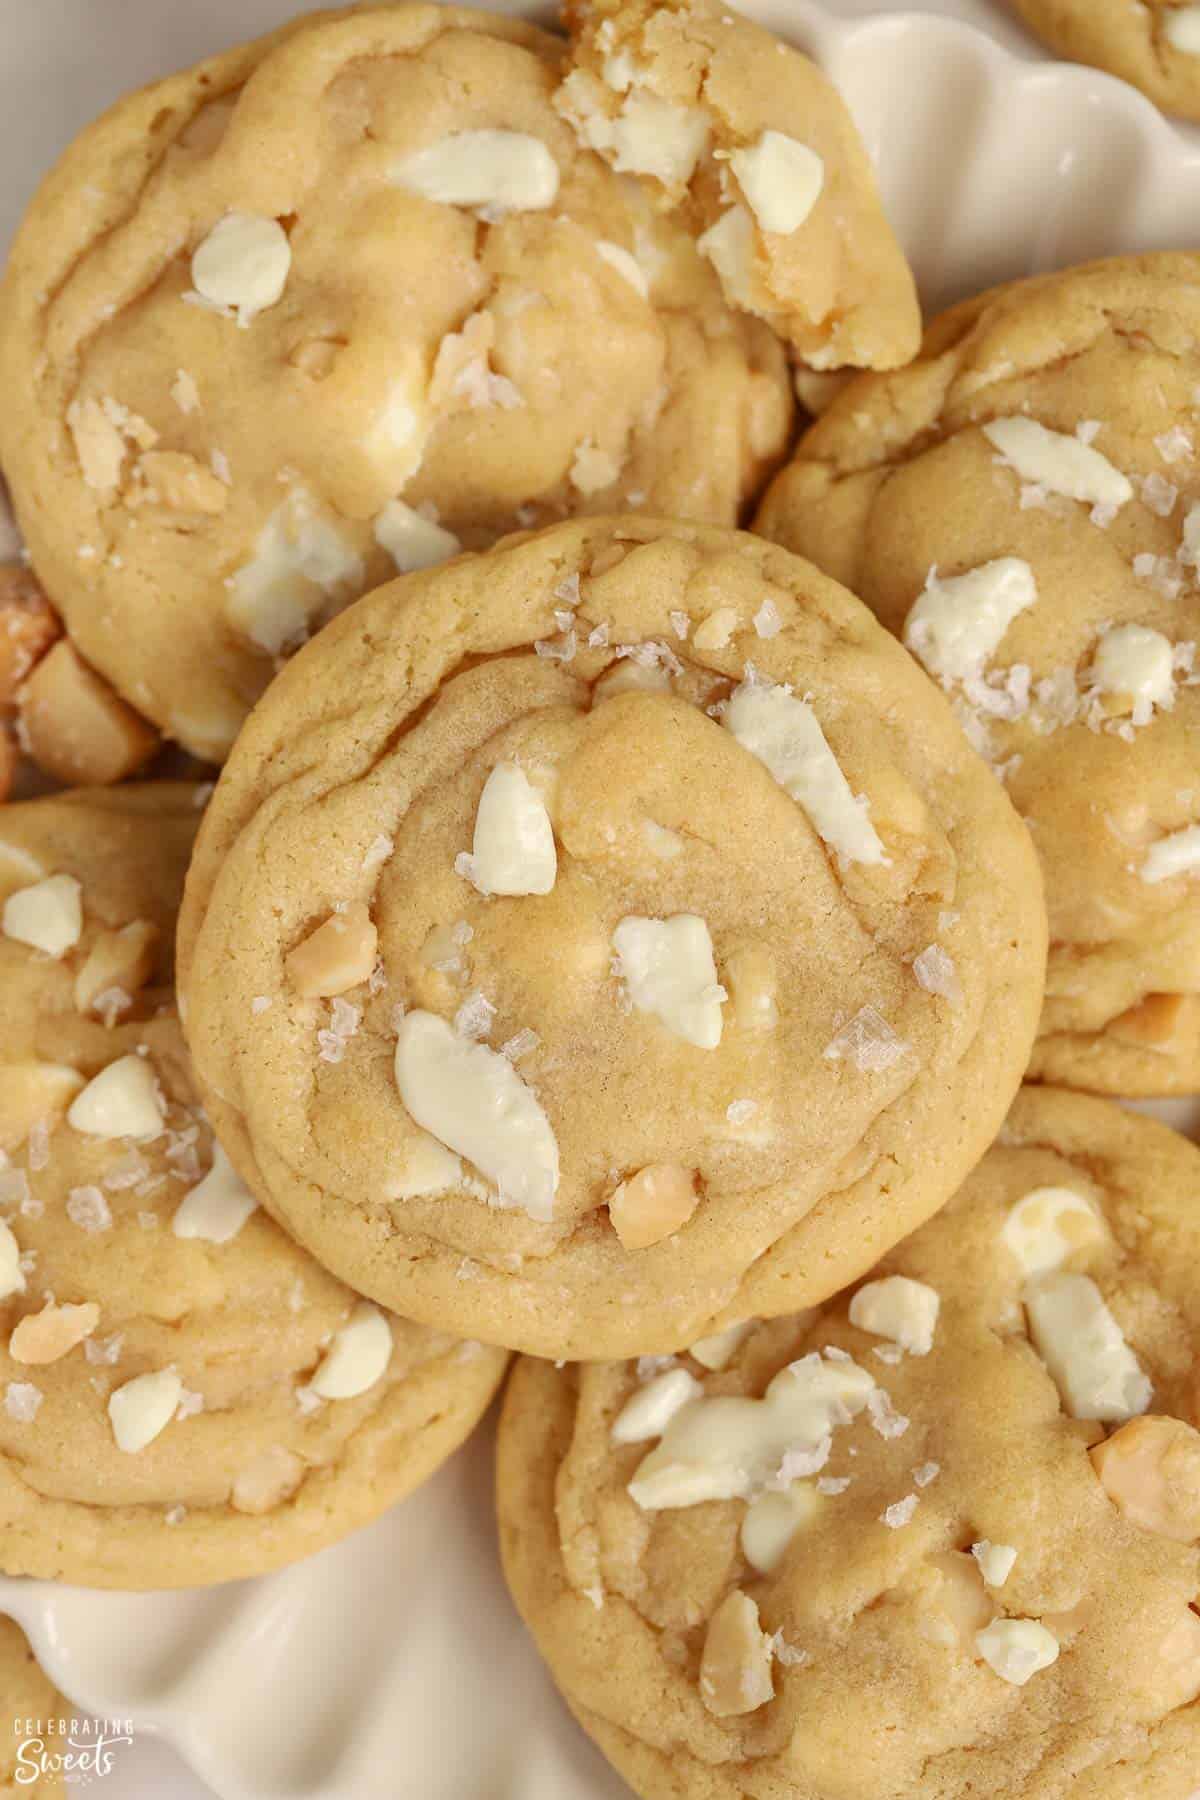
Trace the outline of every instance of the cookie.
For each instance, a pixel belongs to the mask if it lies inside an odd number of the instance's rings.
[[[1021,1076],[1039,1002],[1045,939],[1036,861],[1001,789],[962,740],[947,705],[856,600],[800,560],[744,534],[632,518],[568,523],[394,583],[359,602],[288,666],[241,736],[207,813],[190,875],[179,939],[189,1039],[215,1124],[244,1177],[269,1209],[342,1279],[409,1316],[554,1358],[672,1350],[723,1323],[825,1297],[941,1204],[990,1138]]]
[[[765,319],[810,369],[889,368],[908,362],[920,345],[920,311],[913,278],[881,205],[871,164],[844,103],[816,64],[769,32],[714,0],[595,0],[566,9],[574,25],[571,69],[555,102],[584,145],[601,153],[613,168],[640,176],[662,208],[680,208],[714,269],[729,305]]]
[[[53,1772],[53,1764],[66,1747],[67,1716],[64,1703],[35,1660],[24,1634],[15,1621],[0,1615],[0,1764],[0,1795],[32,1796],[34,1800],[58,1800],[66,1791],[61,1773]]]
[[[552,104],[565,56],[561,41],[510,17],[415,4],[318,13],[130,96],[79,137],[44,184],[20,230],[0,300],[0,374],[20,400],[0,420],[0,453],[35,567],[85,658],[135,706],[196,754],[220,761],[279,657],[365,588],[523,525],[632,504],[733,525],[787,446],[792,407],[784,348],[766,324],[730,309],[689,231],[579,144]]]
[[[1200,120],[1200,7],[1188,0],[1088,0],[1013,0],[1016,11],[1039,37],[1062,56],[1100,68],[1135,85],[1164,110],[1187,119]]]
[[[1196,661],[1200,624],[1200,284],[1200,256],[1165,254],[1100,263],[998,289],[953,310],[931,325],[919,360],[895,376],[857,378],[832,401],[769,492],[756,525],[854,588],[947,689],[973,742],[999,771],[1041,854],[1051,926],[1047,998],[1032,1069],[1041,1078],[1110,1094],[1184,1094],[1200,1089],[1200,716]]]
[[[170,990],[172,929],[188,848],[200,813],[194,787],[150,784],[98,794],[74,794],[5,807],[0,815],[0,967],[6,1029],[0,1077],[0,1461],[0,1567],[7,1573],[134,1589],[201,1585],[262,1572],[305,1556],[364,1524],[430,1474],[472,1429],[502,1376],[504,1355],[386,1316],[326,1273],[259,1211],[218,1146],[198,1101]]]
[[[1101,1100],[1051,1089],[1023,1091],[998,1142],[941,1214],[884,1259],[862,1286],[818,1310],[702,1343],[680,1359],[562,1368],[521,1360],[508,1388],[499,1441],[498,1494],[503,1558],[514,1597],[572,1711],[639,1796],[737,1800],[749,1793],[803,1800],[962,1800],[988,1794],[1036,1800],[1191,1800],[1200,1763],[1200,1411],[1200,1305],[1192,1272],[1200,1246],[1200,1153],[1182,1137]]]

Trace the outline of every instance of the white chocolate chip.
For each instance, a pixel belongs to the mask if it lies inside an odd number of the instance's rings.
[[[80,1132],[103,1139],[127,1137],[150,1140],[163,1131],[163,1108],[153,1070],[145,1058],[130,1053],[111,1063],[87,1084],[74,1100],[67,1113],[67,1123]]]
[[[550,1221],[559,1178],[558,1148],[550,1122],[533,1092],[503,1055],[457,1034],[442,1018],[418,1009],[405,1015],[398,1028],[395,1070],[401,1101],[416,1123],[473,1164],[499,1188],[499,1205],[523,1208],[534,1219]]]
[[[212,1163],[209,1171],[198,1184],[187,1193],[174,1215],[172,1229],[176,1236],[185,1239],[199,1239],[218,1244],[226,1243],[238,1235],[246,1221],[257,1208],[258,1202],[245,1186],[220,1145],[214,1141]]]
[[[1186,5],[1165,13],[1163,29],[1167,40],[1175,50],[1187,55],[1200,56],[1200,5]]]
[[[733,151],[728,162],[762,230],[787,235],[804,224],[820,196],[824,184],[825,168],[822,158],[808,146],[776,130],[768,129],[749,147]]]
[[[1060,1646],[1053,1634],[1038,1621],[1029,1619],[997,1619],[976,1634],[975,1642],[980,1656],[1000,1678],[1016,1686],[1022,1686],[1038,1673],[1058,1660]]]
[[[622,246],[607,240],[598,240],[595,245],[596,253],[615,270],[644,298],[649,295],[649,285],[646,276],[634,256]]]
[[[478,885],[490,894],[516,896],[549,894],[556,882],[557,858],[553,832],[544,798],[517,763],[500,762],[491,770],[481,794],[475,820],[472,850],[474,873]]]
[[[741,1716],[756,1710],[774,1696],[772,1641],[761,1630],[757,1603],[736,1589],[724,1598],[710,1620],[700,1667],[700,1695],[707,1710],[718,1718]]]
[[[109,1397],[107,1409],[118,1449],[127,1454],[136,1454],[152,1443],[174,1418],[183,1395],[183,1383],[178,1373],[172,1368],[137,1376],[113,1392]]]
[[[392,558],[399,573],[405,573],[437,565],[458,554],[462,547],[456,535],[399,499],[393,499],[376,515],[373,528],[376,541]]]
[[[79,941],[82,931],[81,885],[74,877],[61,873],[9,894],[3,908],[2,927],[4,935],[13,940],[37,949],[54,958],[60,958]]]
[[[787,1454],[805,1451],[814,1465],[827,1453],[833,1429],[861,1413],[876,1387],[870,1375],[849,1359],[829,1361],[814,1353],[786,1367],[770,1382],[762,1401],[724,1396],[698,1402],[671,1421],[658,1447],[643,1460],[628,1488],[632,1498],[645,1510],[686,1507],[707,1501],[749,1497],[777,1472]]]
[[[214,307],[234,311],[240,324],[247,325],[260,313],[276,304],[283,294],[291,265],[291,248],[286,234],[277,219],[233,211],[224,216],[197,247],[191,260],[191,275],[196,293]]]
[[[723,719],[726,726],[748,752],[762,762],[781,787],[802,807],[824,842],[838,855],[850,861],[879,865],[886,861],[881,842],[868,816],[866,803],[854,796],[811,707],[783,687],[744,682],[731,696]]]
[[[1034,1345],[1059,1389],[1065,1409],[1074,1418],[1118,1423],[1148,1410],[1153,1389],[1095,1283],[1085,1275],[1058,1272],[1038,1278],[1026,1288],[1023,1297]]]
[[[446,205],[493,208],[516,211],[539,210],[552,206],[559,190],[559,169],[552,154],[540,139],[525,133],[499,129],[479,129],[452,133],[403,159],[392,170],[393,179],[401,186],[432,201]]]
[[[678,914],[664,920],[631,915],[620,920],[611,938],[619,961],[619,970],[634,1006],[657,1017],[672,1033],[700,1049],[714,1050],[722,1039],[724,990],[718,985],[711,938],[706,922],[695,914]]]
[[[734,307],[749,308],[752,302],[752,277],[754,268],[755,234],[753,221],[747,208],[739,204],[726,210],[711,227],[697,239],[697,249],[712,263],[727,302]]]
[[[1175,696],[1175,666],[1173,645],[1161,632],[1136,624],[1128,624],[1108,629],[1101,638],[1094,653],[1091,674],[1093,684],[1099,692],[1130,697],[1135,703],[1135,723],[1149,722],[1154,706],[1170,710]]]
[[[674,1416],[685,1406],[702,1395],[701,1386],[685,1369],[675,1367],[660,1374],[639,1390],[625,1405],[614,1421],[611,1433],[613,1442],[620,1444],[634,1444],[663,1435]]]
[[[1073,435],[1056,432],[1025,416],[1015,416],[993,420],[982,427],[984,435],[1021,479],[1057,494],[1090,504],[1120,507],[1133,497],[1132,483],[1105,456]]]
[[[821,1499],[813,1485],[807,1482],[794,1482],[783,1490],[769,1491],[757,1497],[749,1506],[742,1523],[740,1541],[745,1558],[757,1572],[766,1575],[774,1573],[798,1531],[811,1522],[820,1509]]]
[[[21,1266],[21,1253],[19,1245],[7,1223],[0,1221],[0,1301],[26,1291],[26,1282]]]
[[[343,538],[331,520],[320,515],[310,494],[294,486],[260,531],[252,558],[227,579],[227,615],[232,625],[252,643],[273,656],[301,639],[328,603],[345,601],[362,588],[364,573],[362,560]]]
[[[1143,861],[1140,873],[1143,881],[1151,885],[1183,875],[1189,875],[1200,869],[1200,826],[1192,825],[1162,837],[1150,847]]]
[[[986,1539],[981,1539],[970,1546],[970,1553],[975,1559],[985,1582],[990,1588],[1000,1588],[1005,1584],[1017,1559],[1018,1551],[1012,1546],[995,1544]]]
[[[753,1327],[753,1321],[747,1321],[727,1328],[698,1340],[689,1347],[689,1354],[704,1367],[717,1372],[726,1367],[739,1347]]]
[[[896,1275],[865,1284],[852,1297],[849,1308],[850,1323],[865,1331],[889,1340],[916,1356],[926,1356],[932,1348],[940,1304],[939,1294],[927,1285],[904,1276]]]
[[[1073,1256],[1104,1245],[1109,1237],[1102,1216],[1093,1201],[1069,1188],[1052,1186],[1033,1189],[1011,1207],[999,1234],[1028,1279],[1058,1270]]]
[[[348,1323],[337,1332],[330,1347],[309,1384],[311,1391],[322,1399],[333,1400],[357,1397],[377,1384],[386,1371],[392,1357],[393,1341],[388,1320],[378,1308],[365,1301],[357,1305]]]
[[[932,570],[924,589],[908,613],[902,641],[933,675],[945,682],[962,682],[981,672],[999,646],[1012,621],[1037,601],[1038,594],[1033,571],[1027,562],[1007,556],[981,565],[956,577],[942,579]]]

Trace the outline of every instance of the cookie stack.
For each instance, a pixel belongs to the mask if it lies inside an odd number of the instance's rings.
[[[504,1565],[518,1606],[573,1711],[639,1795],[761,1800],[1190,1800],[1200,1767],[1200,1151],[1102,1097],[1200,1092],[1200,573],[1200,259],[1183,252],[1094,265],[979,296],[920,331],[912,284],[841,100],[800,54],[708,0],[599,0],[567,9],[570,43],[491,14],[409,5],[315,15],[123,102],[70,149],[32,207],[0,297],[0,366],[24,401],[0,421],[0,450],[36,577],[12,572],[10,699],[23,749],[82,786],[0,811],[0,1569],[108,1587],[195,1586],[290,1563],[367,1521],[429,1474],[472,1431],[517,1351],[499,1430],[498,1504]],[[221,774],[181,762],[119,788],[164,734]],[[793,388],[819,416],[793,431]]]

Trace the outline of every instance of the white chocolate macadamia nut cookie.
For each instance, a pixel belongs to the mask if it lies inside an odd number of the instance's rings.
[[[515,1600],[573,1713],[643,1800],[927,1800],[1193,1800],[1200,1759],[1200,1307],[1194,1272],[1200,1249],[1200,1151],[1165,1127],[1064,1089],[1025,1089],[997,1141],[946,1208],[884,1259],[861,1286],[812,1311],[755,1325],[674,1358],[560,1368],[522,1358],[508,1388],[499,1437],[498,1495],[502,1555]]]
[[[686,223],[657,213],[648,195],[582,146],[552,105],[566,51],[561,41],[507,16],[408,4],[314,14],[125,99],[80,137],[45,183],[20,232],[0,299],[0,377],[15,396],[0,423],[0,452],[34,564],[84,657],[142,712],[196,754],[220,761],[276,663],[333,612],[376,584],[522,526],[632,505],[734,525],[786,448],[793,409],[784,347],[764,322],[731,309]]]
[[[285,670],[241,737],[205,816],[179,933],[188,1035],[216,1130],[260,1200],[329,1267],[380,1302],[444,1327],[553,1357],[671,1350],[744,1317],[826,1297],[937,1208],[990,1140],[1024,1068],[1041,989],[1044,921],[1035,858],[1002,790],[964,741],[947,703],[854,598],[798,559],[745,534],[630,517],[567,523],[383,587],[334,623]]]
[[[67,1790],[60,1772],[51,1772],[54,1760],[65,1747],[69,1725],[66,1705],[35,1659],[24,1633],[14,1620],[0,1616],[0,1696],[4,1705],[0,1715],[0,1793],[40,1800],[61,1800]],[[39,1749],[30,1741],[39,1738],[48,1754],[46,1772],[40,1773]]]
[[[999,771],[1041,854],[1050,924],[1048,991],[1032,1067],[1035,1077],[1115,1094],[1194,1093],[1200,1086],[1200,291],[1200,256],[1168,253],[1096,264],[998,289],[952,310],[930,328],[919,360],[894,376],[857,378],[833,400],[770,490],[756,525],[857,591],[950,695],[971,740]]]
[[[1036,34],[1062,56],[1100,68],[1137,86],[1166,112],[1200,122],[1200,6],[1193,0],[1100,0],[1013,0],[1014,8]]]
[[[265,1216],[219,1147],[197,1099],[169,985],[175,910],[204,791],[182,785],[152,784],[6,806],[0,814],[0,970],[6,1031],[0,1054],[0,1570],[120,1589],[194,1586],[253,1574],[303,1557],[364,1524],[431,1473],[477,1422],[503,1373],[504,1354],[392,1318],[336,1281]]]
[[[844,102],[822,72],[805,56],[716,0],[568,0],[573,66],[554,102],[585,146],[599,152],[615,170],[640,177],[658,204],[687,220],[730,305],[766,320],[810,369],[889,368],[908,362],[920,344],[920,311],[913,278],[881,205],[871,164]]]

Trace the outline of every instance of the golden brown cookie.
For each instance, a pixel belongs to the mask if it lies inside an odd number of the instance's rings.
[[[66,1791],[61,1774],[53,1771],[66,1744],[67,1715],[64,1702],[40,1668],[20,1627],[8,1617],[0,1617],[0,1795],[30,1797],[34,1800],[59,1800]]]
[[[559,40],[509,17],[448,7],[403,4],[307,14],[275,33],[126,98],[77,140],[43,185],[18,236],[0,300],[0,377],[14,397],[0,421],[0,453],[35,566],[83,655],[130,702],[197,754],[219,761],[280,656],[365,588],[521,525],[634,504],[733,525],[787,445],[791,407],[783,347],[764,323],[731,310],[689,231],[579,144],[552,104],[565,52]]]
[[[748,535],[636,518],[566,524],[384,587],[336,622],[284,672],[241,736],[206,816],[188,886],[179,942],[189,1038],[215,1124],[244,1177],[281,1221],[343,1278],[408,1315],[553,1357],[674,1349],[724,1322],[824,1298],[943,1202],[998,1125],[1025,1063],[1041,988],[1045,938],[1036,861],[1001,789],[962,739],[947,704],[852,596],[797,559]]]
[[[588,148],[598,151],[614,169],[639,176],[663,210],[676,209],[689,223],[731,306],[766,320],[810,369],[889,368],[909,361],[920,344],[920,311],[913,278],[881,206],[870,161],[844,103],[826,77],[807,57],[717,0],[596,0],[586,7],[570,7],[573,67],[554,102]]]
[[[1193,1272],[1200,1245],[1200,1151],[1164,1127],[1061,1089],[1025,1089],[996,1144],[943,1212],[885,1258],[863,1285],[815,1311],[751,1328],[673,1359],[559,1369],[522,1359],[508,1388],[499,1441],[498,1494],[504,1567],[518,1605],[574,1714],[644,1799],[971,1800],[983,1795],[1038,1800],[1191,1800],[1200,1766],[1200,1307]]]
[[[1016,11],[1051,48],[1072,60],[1093,65],[1134,84],[1167,112],[1192,120],[1200,120],[1200,7],[1191,0],[1012,0]]]
[[[1200,701],[1196,652],[1200,622],[1200,256],[1167,254],[1114,260],[1016,284],[963,304],[933,324],[917,362],[893,376],[858,378],[831,402],[770,490],[756,525],[854,588],[947,689],[972,740],[1000,772],[1039,849],[1046,881],[1051,941],[1047,996],[1032,1072],[1045,1079],[1116,1094],[1194,1093],[1200,1086]]]
[[[202,794],[188,786],[152,785],[6,806],[0,814],[0,975],[6,1031],[0,1059],[0,1478],[0,1569],[99,1587],[188,1587],[253,1574],[303,1557],[367,1522],[430,1474],[471,1430],[500,1381],[504,1356],[386,1315],[327,1274],[260,1212],[217,1145],[197,1098],[170,990],[174,914]]]

